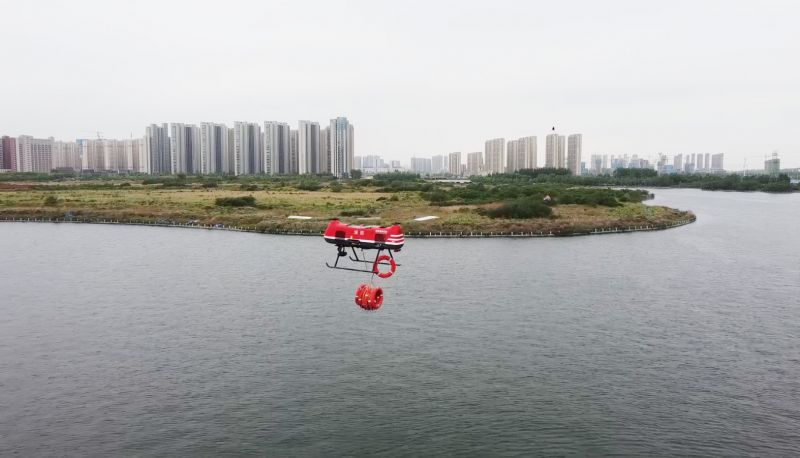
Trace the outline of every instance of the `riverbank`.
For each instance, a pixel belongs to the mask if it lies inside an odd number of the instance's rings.
[[[453,238],[536,237],[557,237],[591,235],[622,233],[663,230],[678,227],[695,222],[696,217],[692,215],[688,219],[676,221],[670,224],[633,226],[618,228],[596,228],[587,232],[510,232],[486,232],[482,231],[458,232],[405,232],[405,237],[416,238]],[[13,223],[40,223],[63,224],[113,224],[158,227],[172,227],[192,229],[218,230],[242,232],[249,232],[279,235],[312,236],[322,236],[322,231],[261,230],[256,226],[249,227],[245,226],[206,225],[186,223],[160,223],[151,221],[135,220],[103,220],[50,218],[46,219],[26,218],[0,218],[0,222]]]

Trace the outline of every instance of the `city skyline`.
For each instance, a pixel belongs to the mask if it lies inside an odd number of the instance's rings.
[[[78,138],[66,141],[52,137],[40,138],[29,135],[7,135],[0,132],[0,171],[10,171],[48,173],[54,169],[63,169],[155,174],[160,175],[181,174],[277,175],[330,173],[339,177],[347,176],[354,167],[354,125],[345,117],[330,118],[329,128],[320,129],[320,123],[303,120],[298,121],[297,129],[292,129],[288,123],[271,121],[259,122],[236,121],[231,128],[223,123],[203,122],[199,124],[175,123],[151,124],[145,127],[144,135],[125,139],[103,138],[97,131],[97,138]]]
[[[787,1],[642,4],[634,1],[594,2],[461,2],[457,12],[444,5],[412,1],[402,4],[356,1],[341,5],[318,2],[308,4],[239,2],[207,9],[202,2],[146,2],[115,5],[89,0],[82,2],[10,2],[4,9],[5,24],[0,31],[5,61],[16,70],[4,72],[1,90],[0,131],[37,137],[90,138],[99,130],[108,138],[129,139],[132,126],[148,125],[153,120],[326,119],[327,112],[345,112],[360,125],[359,149],[362,154],[379,153],[405,161],[431,151],[472,151],[494,132],[511,139],[566,126],[592,139],[592,147],[584,146],[584,155],[602,152],[654,156],[663,151],[712,151],[725,153],[731,170],[778,150],[786,167],[800,167],[800,141],[794,133],[800,114],[800,65],[788,56],[800,54],[800,32],[795,25],[800,5]],[[397,136],[392,133],[410,119],[424,127],[414,136]],[[512,61],[514,72],[486,72],[481,66],[507,67]],[[335,37],[338,52],[324,53],[325,45]],[[714,18],[715,28],[707,27],[707,18]]]
[[[652,168],[664,174],[720,173],[726,171],[723,165],[724,153],[680,153],[672,155],[661,153],[654,159],[625,154],[582,154],[583,134],[558,135],[554,127],[544,140],[546,152],[543,163],[537,159],[538,142],[536,135],[513,139],[497,138],[486,140],[484,151],[435,155],[429,158],[413,156],[407,163],[391,158],[386,163],[380,154],[355,155],[353,127],[346,117],[330,119],[330,126],[321,130],[319,122],[300,120],[296,131],[285,122],[265,121],[262,129],[258,122],[235,122],[231,129],[223,123],[201,122],[199,128],[196,124],[176,123],[152,124],[146,127],[144,136],[127,139],[77,139],[73,141],[56,140],[52,137],[41,139],[26,135],[4,137],[0,149],[0,169],[45,172],[51,169],[64,169],[164,174],[257,174],[276,175],[330,173],[343,177],[350,169],[381,171],[409,170],[432,175],[450,174],[462,176],[466,174],[511,173],[524,169],[547,167],[566,168],[574,175],[607,173],[617,168]],[[332,132],[341,131],[343,144],[331,151]],[[346,161],[345,170],[334,171],[331,166],[336,161]],[[759,171],[757,166],[746,171]]]

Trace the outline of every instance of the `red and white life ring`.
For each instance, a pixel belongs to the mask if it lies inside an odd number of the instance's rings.
[[[377,257],[373,265],[373,273],[382,278],[388,278],[392,276],[395,272],[397,268],[396,263],[392,257],[388,255],[382,255]],[[385,272],[380,272],[379,266],[382,261],[388,261],[390,265],[390,270]]]

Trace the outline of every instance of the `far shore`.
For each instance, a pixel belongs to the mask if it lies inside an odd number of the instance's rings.
[[[0,189],[0,221],[30,221],[116,224],[232,230],[272,234],[320,235],[331,219],[339,219],[348,224],[385,226],[400,223],[409,237],[550,237],[632,232],[665,229],[691,223],[696,219],[692,212],[643,203],[650,195],[648,191],[628,189],[616,190],[553,184],[490,182],[466,185],[427,182],[414,176],[400,175],[381,180],[337,180],[326,177],[293,177],[283,178],[245,177],[214,179],[190,177],[174,178],[117,179],[108,181],[65,181],[8,183]]]

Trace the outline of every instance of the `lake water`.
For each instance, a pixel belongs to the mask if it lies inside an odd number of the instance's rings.
[[[0,455],[215,455],[219,454],[326,455],[544,454],[549,455],[800,455],[800,194],[715,193],[692,190],[654,190],[657,203],[695,211],[697,223],[666,231],[567,238],[532,239],[408,240],[396,276],[381,282],[387,298],[379,312],[364,312],[353,303],[354,290],[366,275],[325,269],[323,262],[334,258],[335,249],[318,238],[182,229],[93,225],[0,223]]]

